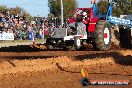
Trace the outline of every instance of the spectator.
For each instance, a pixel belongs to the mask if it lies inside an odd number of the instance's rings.
[[[25,40],[26,39],[26,35],[27,35],[25,30],[22,30],[20,34],[20,38],[21,40]]]

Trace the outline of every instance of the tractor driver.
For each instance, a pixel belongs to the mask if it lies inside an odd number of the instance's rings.
[[[82,23],[87,24],[88,24],[89,20],[88,13],[88,11],[84,11],[82,14]]]

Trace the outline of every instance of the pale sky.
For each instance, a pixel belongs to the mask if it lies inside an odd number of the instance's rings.
[[[29,15],[35,16],[39,16],[37,15],[42,16],[47,16],[47,15],[49,12],[48,4],[48,0],[0,0],[0,5],[6,5],[8,7],[14,7],[18,6],[22,8],[28,12],[31,14]],[[78,6],[83,8],[86,7],[91,7],[91,3],[90,5],[91,1],[92,0],[77,0],[78,2]]]

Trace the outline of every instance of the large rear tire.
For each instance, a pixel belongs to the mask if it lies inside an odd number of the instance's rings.
[[[95,50],[109,50],[111,45],[111,35],[110,24],[104,20],[100,20],[99,22],[98,20],[96,27],[95,34],[94,38],[95,36],[93,44]]]

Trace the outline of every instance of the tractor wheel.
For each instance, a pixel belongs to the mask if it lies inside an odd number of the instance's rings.
[[[55,48],[53,46],[53,39],[51,38],[47,38],[46,41],[46,46],[48,50]]]
[[[81,41],[79,37],[78,36],[74,38],[74,46],[76,50],[80,50],[81,46]]]
[[[108,23],[104,20],[101,20],[97,22],[95,33],[94,39],[93,46],[95,50],[109,50],[111,45],[111,35],[110,24]]]

